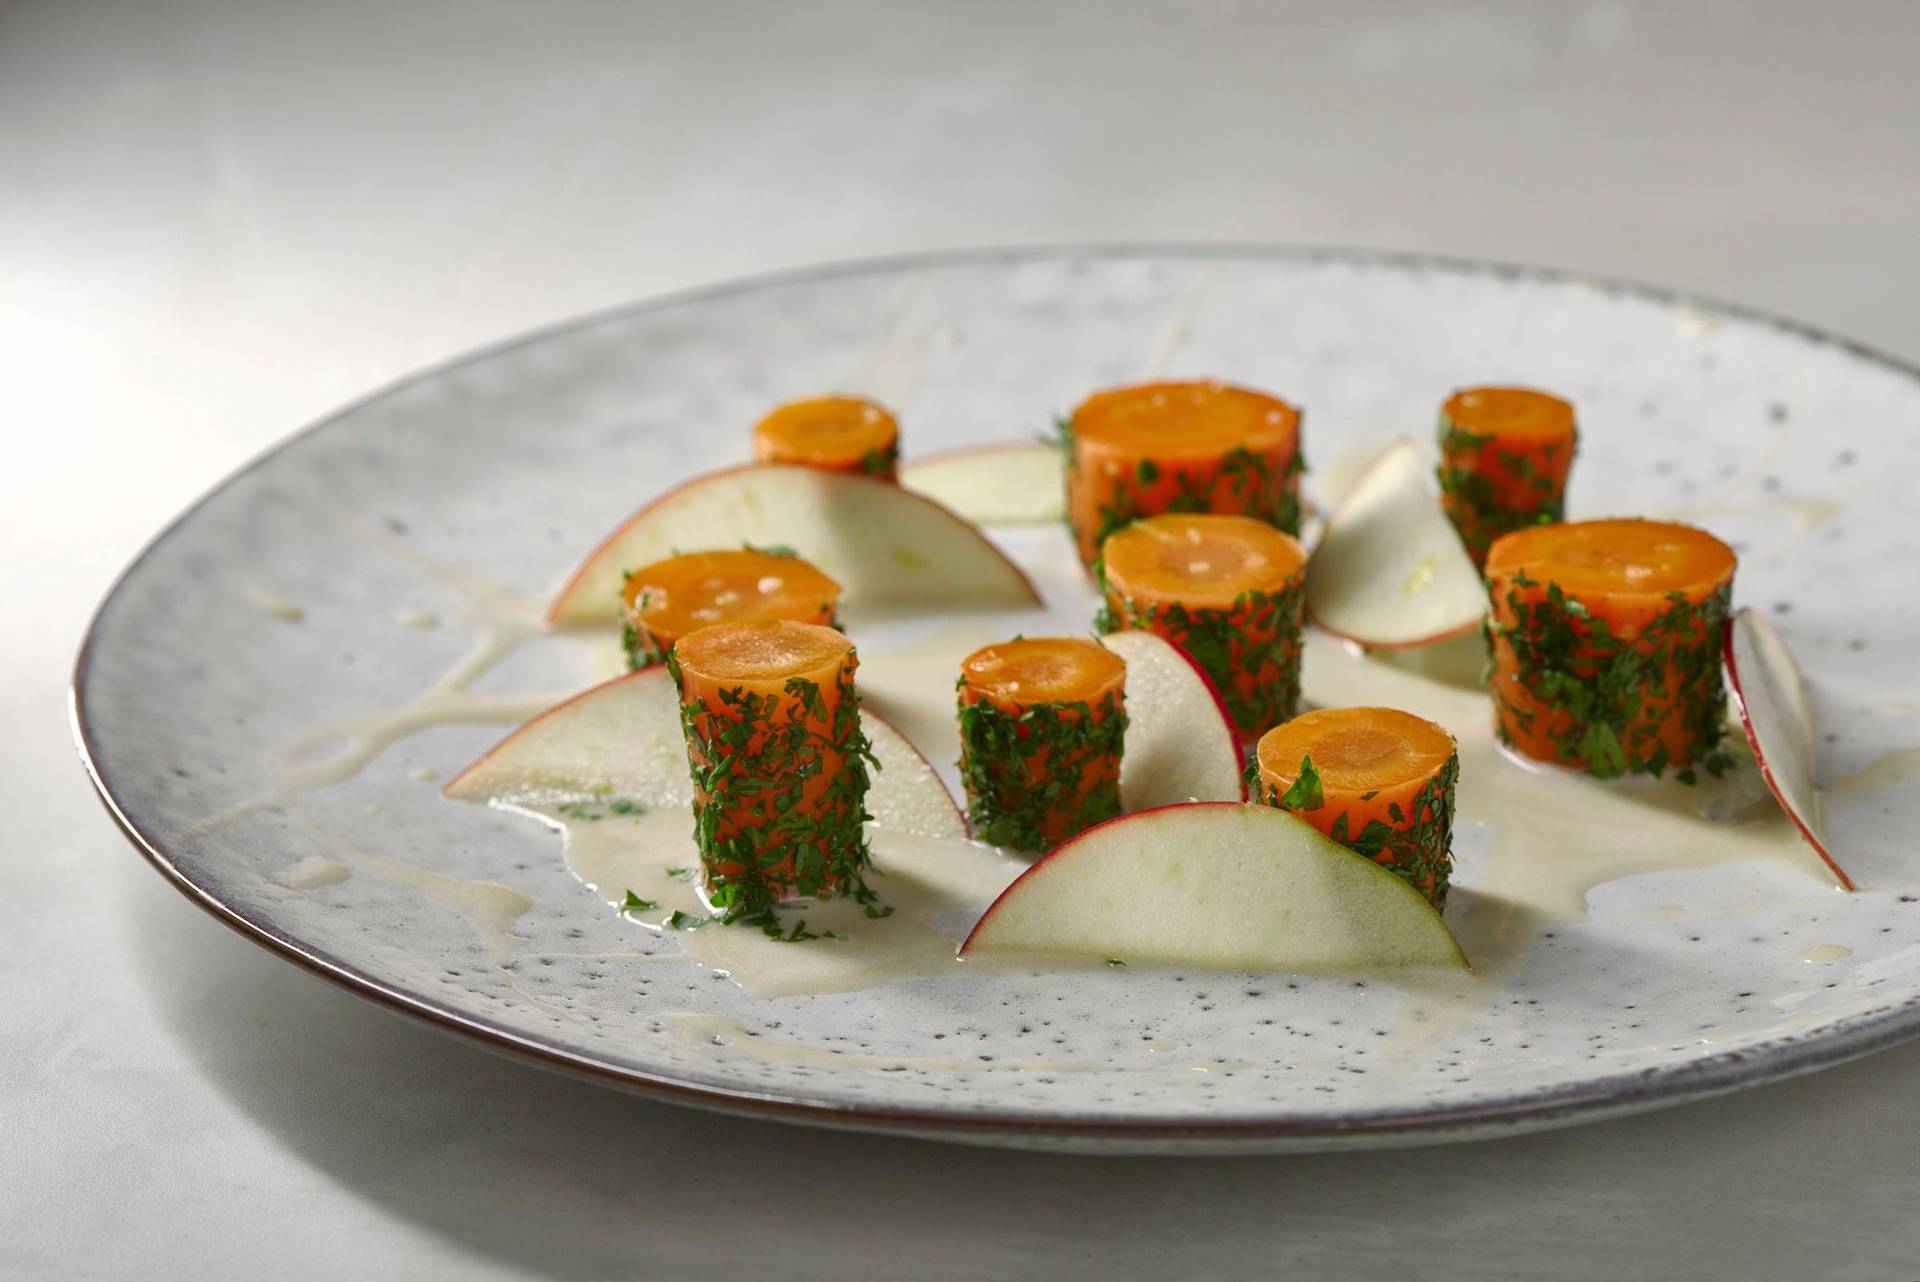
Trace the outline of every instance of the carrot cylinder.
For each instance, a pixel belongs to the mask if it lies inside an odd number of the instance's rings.
[[[755,454],[758,462],[792,464],[897,480],[898,426],[895,417],[883,407],[865,399],[842,395],[794,401],[780,406],[763,418],[754,429]]]
[[[976,836],[993,844],[1041,852],[1119,813],[1119,766],[1127,720],[1124,708],[1124,661],[1100,645],[1084,638],[1018,638],[979,649],[963,661],[957,689],[961,750],[960,770]]]
[[[1256,517],[1295,535],[1299,527],[1300,415],[1294,407],[1272,396],[1212,381],[1151,383],[1100,392],[1085,400],[1062,426],[1068,454],[1067,493],[1069,519],[1083,563],[1091,566],[1105,537],[1135,518],[1170,513],[1208,512]]]
[[[1096,624],[1103,631],[1148,630],[1181,647],[1211,678],[1242,742],[1251,744],[1272,727],[1294,716],[1298,708],[1306,553],[1294,538],[1250,516],[1208,515],[1161,515],[1139,520],[1106,537],[1095,571],[1107,603]]]
[[[681,554],[627,573],[622,594],[624,620],[623,643],[630,668],[638,669],[662,661],[678,639],[698,629],[720,623],[780,620],[836,626],[836,610],[842,587],[837,582],[786,548],[747,548]]]
[[[681,715],[694,787],[694,830],[709,899],[727,920],[763,918],[781,898],[796,895],[828,896],[837,892],[871,899],[862,875],[870,856],[863,831],[870,753],[861,727],[854,678],[858,655],[846,637],[833,629],[809,623],[774,621],[720,624],[694,631],[675,643],[667,663],[680,694]]]
[[[1456,741],[1443,727],[1402,711],[1374,706],[1312,710],[1270,731],[1259,740],[1250,790],[1258,801],[1295,812],[1332,839],[1392,870],[1422,893],[1437,909],[1444,906],[1451,868],[1451,840],[1458,766]]]
[[[1476,387],[1456,392],[1442,407],[1439,424],[1440,462],[1438,473],[1445,508],[1475,564],[1482,564],[1493,540],[1521,528],[1563,520],[1566,482],[1578,442],[1573,405],[1554,395],[1525,388]]]
[[[1584,769],[1600,778],[1679,769],[1682,782],[1692,782],[1695,762],[1717,775],[1727,762],[1717,748],[1724,731],[1725,701],[1719,651],[1729,616],[1735,553],[1712,534],[1685,525],[1637,519],[1615,519],[1533,527],[1506,535],[1493,544],[1484,567],[1493,606],[1487,625],[1496,731],[1503,743],[1530,758]]]

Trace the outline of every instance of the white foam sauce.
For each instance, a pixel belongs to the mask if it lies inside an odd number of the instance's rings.
[[[1486,696],[1471,683],[1478,661],[1473,638],[1424,651],[1369,658],[1316,633],[1306,643],[1303,692],[1310,705],[1386,704],[1436,720],[1456,734],[1461,756],[1456,842],[1460,860],[1446,917],[1473,965],[1472,974],[1403,976],[1386,983],[1407,995],[1379,1052],[1410,1069],[1488,1005],[1541,928],[1585,917],[1589,890],[1623,878],[1754,861],[1776,861],[1802,871],[1810,905],[1838,892],[1777,806],[1759,806],[1750,764],[1726,780],[1689,787],[1669,781],[1610,783],[1512,761],[1495,744]],[[548,809],[531,812],[563,832],[567,867],[616,909],[630,891],[656,906],[629,915],[634,929],[671,933],[683,944],[678,955],[612,953],[604,960],[692,965],[723,973],[755,997],[843,992],[993,964],[955,960],[954,949],[982,908],[1025,864],[988,847],[933,841],[873,829],[874,885],[894,913],[878,920],[847,898],[792,906],[784,919],[831,938],[777,943],[757,929],[711,924],[675,931],[665,924],[672,912],[707,915],[694,884],[667,871],[697,868],[688,812],[675,808],[588,821]],[[525,943],[511,928],[532,902],[512,887],[455,878],[369,851],[315,823],[297,804],[306,792],[347,780],[383,749],[422,730],[451,722],[519,722],[558,701],[558,695],[478,695],[469,688],[520,643],[541,631],[539,604],[467,572],[440,566],[357,525],[352,533],[460,594],[475,640],[469,652],[420,693],[396,706],[315,726],[272,753],[273,784],[264,796],[202,823],[204,830],[253,809],[281,809],[330,852],[282,871],[277,884],[294,891],[317,889],[362,871],[402,885],[466,917],[499,965]],[[915,640],[890,651],[863,643],[860,679],[864,696],[918,746],[952,784],[957,744],[951,687],[962,655],[1011,631],[1003,620],[962,620],[910,630]],[[740,1023],[697,1011],[662,1016],[662,1033],[693,1045],[774,1062],[860,1066],[858,1057],[749,1034]],[[1021,561],[1055,602],[1091,596],[1058,530],[1020,538]],[[1108,1071],[1106,1062],[977,1061],[878,1057],[873,1066],[979,1070]],[[1849,791],[1882,787],[1920,773],[1920,748],[1897,752],[1835,785]],[[1838,945],[1820,945],[1801,956],[1808,964],[1832,964],[1850,955]],[[589,641],[601,667],[617,663],[616,649],[598,635]]]

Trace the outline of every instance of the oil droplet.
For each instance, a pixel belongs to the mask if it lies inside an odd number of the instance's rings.
[[[1800,962],[1811,964],[1824,964],[1840,961],[1853,955],[1853,950],[1845,946],[1834,944],[1821,944],[1809,948],[1800,955]]]

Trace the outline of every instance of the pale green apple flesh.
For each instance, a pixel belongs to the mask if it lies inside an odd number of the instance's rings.
[[[648,809],[691,805],[693,796],[676,688],[665,668],[653,667],[598,685],[530,720],[446,785],[443,793],[453,799],[538,806],[592,798],[621,799]],[[860,720],[880,769],[873,772],[866,804],[877,826],[931,838],[964,840],[968,834],[963,816],[934,770],[900,733],[877,715],[863,710]]]
[[[987,910],[961,948],[961,955],[1024,954],[1067,956],[1098,962],[1332,973],[1411,967],[1465,968],[1465,958],[1440,916],[1406,881],[1330,840],[1295,815],[1269,807],[1232,803],[1172,805],[1112,820],[1072,839],[1027,870]]]
[[[1126,630],[1103,637],[1101,642],[1126,663],[1125,694],[1128,724],[1124,737],[1120,776],[1121,799],[1124,810],[1137,811],[1188,801],[1237,801],[1243,798],[1239,752],[1234,732],[1212,683],[1185,652],[1153,633]]]
[[[965,448],[927,456],[901,464],[900,485],[935,500],[969,520],[982,524],[1044,524],[1064,520],[1064,482],[1062,456],[1057,447],[1037,441]]]
[[[1402,438],[1391,445],[1362,473],[1329,518],[1324,532],[1309,561],[1306,588],[1308,614],[1318,627],[1367,647],[1400,648],[1430,645],[1477,628],[1487,609],[1487,595],[1479,574],[1442,509],[1428,467],[1412,442]]]
[[[603,541],[576,570],[549,610],[549,621],[563,625],[617,620],[625,572],[681,552],[748,545],[789,547],[842,584],[844,605],[863,608],[939,610],[1016,610],[1041,604],[1028,577],[973,524],[944,506],[885,480],[793,466],[768,465],[736,468],[696,477],[643,507]]]
[[[1825,839],[1815,778],[1816,736],[1811,703],[1798,668],[1778,633],[1761,617],[1748,608],[1737,611],[1728,629],[1724,655],[1730,688],[1744,734],[1769,791],[1845,890],[1855,889],[1854,883],[1833,857]]]

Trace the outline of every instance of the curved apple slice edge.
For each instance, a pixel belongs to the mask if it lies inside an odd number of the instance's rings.
[[[1124,808],[1133,813],[1185,801],[1238,801],[1246,798],[1241,768],[1243,748],[1216,683],[1184,648],[1151,632],[1122,630],[1099,639],[1127,664],[1127,709],[1129,720],[1121,763],[1121,791]]]
[[[1729,621],[1723,640],[1723,657],[1730,692],[1745,737],[1769,792],[1845,891],[1858,888],[1829,850],[1821,830],[1814,770],[1816,736],[1801,671],[1776,631],[1749,608],[1743,608]]]
[[[1478,628],[1487,609],[1484,585],[1427,482],[1427,471],[1412,441],[1402,436],[1365,467],[1332,512],[1308,565],[1307,596],[1309,616],[1317,627],[1335,637],[1374,649],[1416,649],[1452,639]],[[1425,626],[1414,630],[1400,626],[1416,610],[1425,615]],[[1413,591],[1407,586],[1424,573],[1426,585]]]
[[[1042,442],[1011,442],[962,447],[907,460],[900,467],[900,485],[936,501],[967,519],[983,524],[1047,524],[1064,519],[1063,467],[1058,446]]]
[[[628,796],[644,805],[689,805],[691,793],[676,691],[666,669],[657,666],[605,681],[537,715],[510,733],[441,789],[447,798],[468,801],[536,802],[595,795]],[[863,710],[860,719],[881,767],[874,776],[867,803],[878,825],[937,839],[967,839],[965,818],[937,773],[906,737],[876,713]]]
[[[1231,801],[1171,805],[1116,818],[1083,832],[1040,859],[1004,890],[978,921],[958,953],[1064,954],[1094,960],[1249,969],[1338,973],[1403,966],[1467,968],[1464,956],[1440,916],[1410,885],[1384,867],[1331,841],[1294,814]]]
[[[549,625],[588,624],[615,620],[623,572],[682,550],[750,544],[790,546],[841,583],[848,604],[883,604],[896,601],[1006,609],[1034,608],[1044,604],[1027,573],[1000,550],[978,526],[937,501],[882,479],[779,464],[752,464],[706,473],[681,483],[642,506],[599,542],[571,573],[547,611]],[[847,528],[857,521],[887,537],[861,537]],[[902,582],[911,579],[918,587],[902,593]]]

